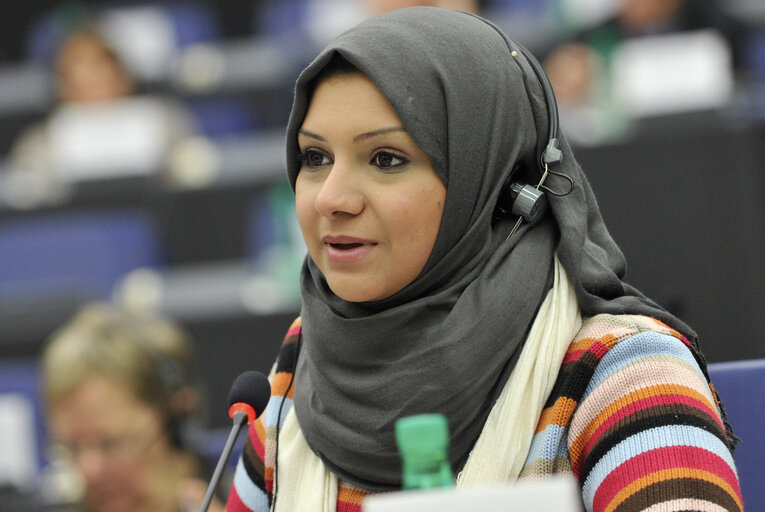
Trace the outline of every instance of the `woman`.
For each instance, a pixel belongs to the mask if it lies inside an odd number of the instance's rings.
[[[86,27],[75,29],[62,39],[55,55],[56,98],[51,110],[45,118],[26,127],[15,141],[10,151],[9,186],[13,192],[6,201],[15,206],[30,207],[61,202],[72,193],[72,183],[81,179],[108,178],[115,172],[130,171],[134,165],[141,170],[148,165],[156,167],[149,170],[165,175],[161,168],[169,168],[175,149],[198,132],[194,116],[179,102],[163,96],[141,92],[120,56],[98,29]],[[121,137],[117,143],[109,137]]]
[[[178,327],[161,318],[132,314],[104,302],[87,306],[53,336],[46,348],[42,360],[43,388],[48,414],[50,431],[56,447],[53,455],[70,464],[82,482],[81,491],[74,496],[59,496],[59,500],[76,498],[83,510],[94,512],[169,512],[179,510],[179,501],[196,499],[204,491],[207,473],[193,447],[191,433],[200,398],[192,376],[192,357],[190,341]]]
[[[287,172],[296,194],[297,214],[309,252],[302,271],[302,316],[289,330],[273,373],[273,395],[263,421],[253,428],[229,498],[228,510],[356,510],[367,493],[401,488],[401,469],[393,432],[397,418],[433,411],[447,416],[450,429],[450,458],[458,487],[504,483],[527,477],[571,472],[579,481],[586,510],[643,509],[659,503],[657,510],[742,508],[731,451],[732,436],[709,384],[693,330],[622,281],[624,259],[603,225],[593,194],[565,139],[561,138],[562,161],[557,165],[553,101],[522,49],[489,23],[474,15],[445,9],[411,8],[376,16],[345,33],[326,48],[300,75],[287,132]],[[497,205],[506,182],[538,184],[544,170],[538,163],[542,152],[556,174],[547,177],[550,212],[526,223]]]

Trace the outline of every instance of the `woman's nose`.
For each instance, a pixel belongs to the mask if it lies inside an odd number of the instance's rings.
[[[345,215],[352,216],[357,215],[363,211],[365,203],[365,197],[361,185],[359,172],[354,170],[352,166],[335,161],[322,183],[315,199],[315,207],[320,214],[328,218],[337,218]]]
[[[86,450],[79,454],[76,459],[75,463],[87,483],[91,483],[100,479],[105,474],[104,471],[107,466],[106,463],[106,459],[103,453],[93,450]]]

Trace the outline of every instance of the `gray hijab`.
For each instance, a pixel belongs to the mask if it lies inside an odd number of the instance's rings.
[[[622,280],[626,261],[604,226],[591,188],[562,136],[563,161],[557,169],[574,180],[570,194],[551,198],[551,213],[535,224],[527,224],[506,241],[514,218],[492,221],[500,186],[519,163],[532,171],[528,181],[539,180],[536,161],[547,140],[548,119],[542,87],[526,60],[510,56],[518,46],[487,21],[468,13],[428,7],[395,10],[365,21],[331,43],[299,76],[287,132],[287,171],[293,187],[300,167],[297,133],[305,115],[316,76],[337,53],[369,77],[387,97],[409,133],[428,157],[447,189],[442,223],[432,254],[421,274],[408,286],[388,299],[372,303],[349,303],[334,295],[309,255],[301,275],[303,343],[296,369],[294,403],[298,421],[310,448],[340,477],[371,491],[400,487],[401,469],[394,437],[395,420],[408,415],[438,411],[447,417],[451,433],[450,458],[455,469],[464,461],[477,438],[493,403],[510,374],[538,308],[550,286],[553,256],[556,252],[574,286],[583,313],[643,314],[657,317],[695,340],[694,332]],[[554,175],[547,183],[555,190],[566,191],[570,184]]]

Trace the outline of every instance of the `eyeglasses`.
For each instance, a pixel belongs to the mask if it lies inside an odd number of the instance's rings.
[[[143,430],[85,440],[60,441],[54,444],[54,454],[77,462],[86,454],[99,454],[102,458],[112,461],[130,460],[144,455],[164,434],[164,429],[148,434],[144,428]]]

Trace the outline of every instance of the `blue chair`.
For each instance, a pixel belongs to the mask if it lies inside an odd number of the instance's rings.
[[[220,40],[222,36],[220,21],[214,8],[211,3],[198,0],[184,0],[182,1],[166,2],[156,1],[146,3],[163,9],[170,19],[174,28],[176,43],[177,48],[184,48],[193,44]]]
[[[745,55],[746,64],[752,75],[762,82],[765,82],[765,26],[748,37]]]
[[[308,14],[309,5],[309,0],[262,0],[256,12],[254,23],[254,32],[258,35],[263,37],[280,39],[284,37],[294,35],[303,29],[303,24]]]
[[[535,17],[539,17],[543,16],[549,7],[547,1],[533,0],[485,0],[483,9],[493,12],[503,11],[508,14],[518,15],[516,14],[532,15]]]
[[[24,302],[72,297],[88,300],[105,299],[109,296],[115,283],[128,272],[140,267],[156,268],[163,265],[164,257],[158,229],[153,219],[140,211],[127,209],[123,210],[101,210],[47,214],[36,214],[0,220],[0,302]]]
[[[709,364],[710,378],[728,414],[729,421],[735,432],[742,440],[734,453],[746,511],[765,511],[765,459],[765,394],[765,359],[759,359]]]
[[[190,98],[185,102],[199,126],[202,134],[213,140],[224,140],[228,138],[253,133],[260,129],[262,125],[256,106],[250,101],[243,97],[230,95],[228,96],[214,96]]]

